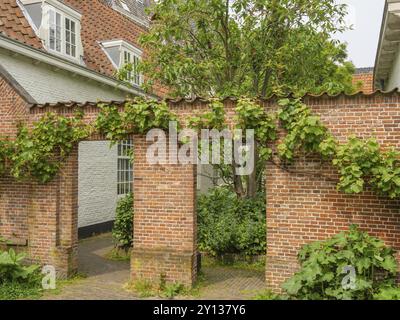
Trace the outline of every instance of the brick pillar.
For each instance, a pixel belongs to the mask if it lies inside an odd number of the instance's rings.
[[[62,166],[58,175],[49,184],[43,184],[33,183],[31,189],[30,205],[28,215],[28,235],[29,255],[32,260],[42,264],[46,264],[53,265],[56,269],[58,276],[63,277],[68,276],[77,271],[77,248],[78,240],[77,236],[78,196],[78,150],[76,146],[70,156]]]
[[[178,282],[191,287],[196,279],[197,258],[195,201],[196,189],[196,167],[192,165],[151,165],[147,163],[146,156],[147,144],[144,137],[135,136],[134,141],[135,154],[134,159],[134,240],[131,263],[131,277],[133,281],[140,280],[148,280],[158,284],[162,275],[168,282]]]
[[[290,191],[290,177],[277,167],[268,162],[266,169],[266,214],[267,236],[266,273],[266,283],[268,288],[276,292],[282,292],[281,285],[298,269],[297,256],[298,247],[292,241],[292,232],[290,222],[292,218],[290,215],[289,200],[291,196]]]

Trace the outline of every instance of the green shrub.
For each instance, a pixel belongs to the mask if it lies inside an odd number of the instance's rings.
[[[184,285],[180,283],[173,283],[169,284],[166,284],[162,290],[161,292],[161,296],[166,298],[171,299],[179,295],[184,293],[185,289]]]
[[[133,239],[133,194],[129,194],[118,201],[116,212],[116,218],[113,229],[112,233],[113,237],[116,247],[121,249],[128,250],[132,247]]]
[[[218,187],[211,190],[208,194],[202,195],[198,198],[198,237],[200,250],[207,252],[213,255],[221,255],[227,253],[240,253],[246,255],[250,255],[265,254],[266,246],[265,194],[259,194],[256,199],[239,199],[234,192],[224,187]]]
[[[10,249],[9,251],[0,252],[0,284],[12,282],[28,282],[32,280],[40,267],[36,265],[25,266],[21,262],[25,259],[26,255],[23,253],[16,254],[14,250]]]
[[[382,288],[378,293],[374,295],[374,299],[377,300],[400,300],[400,287],[389,287],[385,288]]]
[[[39,266],[35,265],[25,266],[22,263],[26,256],[24,253],[16,254],[14,250],[10,249],[9,251],[0,251],[0,300],[11,300],[39,296],[41,291],[41,279],[39,270]]]
[[[397,269],[397,265],[393,250],[385,246],[381,240],[370,236],[365,232],[360,231],[356,226],[351,226],[349,231],[341,233],[323,242],[317,242],[304,246],[299,253],[300,270],[282,286],[291,298],[319,300],[326,299],[351,300],[368,300],[372,299],[386,288],[394,288]],[[345,269],[349,266],[354,268],[355,274],[351,282]]]

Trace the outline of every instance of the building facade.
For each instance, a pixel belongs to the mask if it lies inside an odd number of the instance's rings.
[[[138,44],[138,37],[149,28],[149,20],[144,11],[149,1],[129,0],[92,0],[88,1],[72,0],[3,0],[0,9],[0,76],[19,90],[29,104],[73,101],[82,103],[88,101],[121,101],[138,96],[158,97],[164,95],[163,90],[146,95],[140,87],[143,81],[142,75],[136,71],[137,64],[145,54]],[[108,141],[81,142],[79,149],[79,213],[78,222],[80,234],[85,237],[97,231],[109,230],[114,219],[116,206],[118,199],[131,191],[133,171],[132,164],[121,150],[128,145],[124,142],[111,148]],[[132,63],[133,69],[124,81],[117,80],[116,72],[127,63]],[[3,87],[0,94],[7,95]]]
[[[400,0],[386,0],[386,4],[385,7],[377,53],[374,74],[374,87],[387,91],[400,87]]]

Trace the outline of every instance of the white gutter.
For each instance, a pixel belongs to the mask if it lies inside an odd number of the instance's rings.
[[[380,87],[380,81],[383,80],[385,81],[389,75],[388,72],[382,72],[382,63],[385,62],[389,63],[393,62],[394,56],[392,58],[390,55],[392,50],[390,48],[388,53],[384,51],[383,45],[389,45],[393,44],[395,48],[400,39],[398,39],[398,35],[395,35],[396,39],[386,39],[387,34],[391,32],[393,33],[398,30],[397,23],[395,30],[391,30],[389,23],[391,15],[395,15],[400,17],[400,0],[386,0],[384,9],[382,22],[379,39],[376,57],[375,61],[374,80],[375,86]],[[389,60],[384,60],[382,55],[386,53],[386,56],[389,55]],[[379,88],[383,90],[386,88]]]
[[[108,76],[102,74],[75,63],[29,46],[18,41],[8,38],[0,33],[0,47],[33,59],[55,67],[95,81],[118,89],[137,96],[155,98],[156,96],[147,94],[141,89],[135,86],[129,87],[123,82]]]

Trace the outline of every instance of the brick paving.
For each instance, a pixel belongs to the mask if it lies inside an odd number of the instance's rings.
[[[112,249],[111,235],[107,234],[81,241],[79,245],[79,271],[87,275],[87,277],[62,286],[58,294],[54,294],[48,293],[42,298],[48,300],[135,300],[140,299],[131,292],[127,291],[122,287],[129,281],[130,275],[129,262],[123,261],[113,261],[105,259],[104,255]],[[223,267],[203,267],[204,280],[195,297],[182,297],[182,299],[231,299],[235,300],[246,299],[253,297],[257,291],[263,290],[265,287],[263,272]]]
[[[264,272],[250,270],[236,269],[228,267],[216,267],[204,267],[203,270],[205,282],[200,291],[199,299],[224,300],[235,300],[250,299],[255,296],[257,292],[265,290]]]

